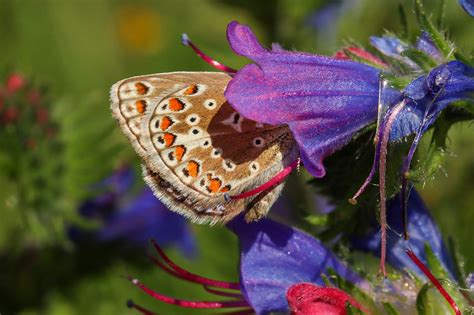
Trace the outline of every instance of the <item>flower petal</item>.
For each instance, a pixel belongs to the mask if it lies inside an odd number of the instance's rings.
[[[459,0],[460,3],[463,8],[469,15],[474,16],[474,1],[472,0]]]
[[[332,288],[320,287],[310,283],[300,283],[290,287],[287,293],[287,298],[289,306],[290,306],[291,314],[298,315],[346,315],[346,303],[349,303],[353,306],[361,310],[363,309],[358,302],[345,292],[336,288]]]
[[[418,65],[409,58],[402,55],[402,52],[410,48],[410,46],[402,41],[398,38],[394,36],[386,35],[381,37],[374,36],[370,37],[370,41],[373,46],[383,54],[387,56],[395,59],[400,61],[404,63],[413,69],[419,69]]]
[[[436,46],[431,37],[426,31],[422,31],[421,36],[417,39],[416,46],[417,49],[423,52],[427,55],[438,62],[442,62],[444,58],[441,52],[437,46]]]
[[[255,223],[246,223],[240,215],[227,226],[239,237],[241,253],[240,265],[242,290],[246,298],[258,314],[270,312],[286,312],[288,307],[285,295],[289,287],[297,283],[306,282],[323,285],[321,274],[326,273],[328,268],[331,268],[342,277],[361,286],[367,285],[359,276],[348,268],[328,249],[313,237],[296,229],[278,223],[269,219],[263,219]]]
[[[325,171],[322,162],[324,158],[348,143],[356,132],[376,119],[379,82],[379,70],[360,63],[304,53],[283,51],[280,49],[268,51],[262,47],[249,27],[233,22],[228,25],[228,38],[231,46],[236,53],[249,58],[257,63],[248,65],[241,69],[230,82],[225,92],[225,96],[234,108],[247,118],[264,123],[278,125],[287,123],[300,147],[302,160],[306,168],[316,177],[324,177]]]

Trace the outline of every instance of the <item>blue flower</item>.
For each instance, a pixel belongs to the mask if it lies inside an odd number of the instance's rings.
[[[402,55],[402,53],[410,48],[410,46],[402,41],[398,38],[392,35],[386,35],[381,37],[373,36],[370,39],[371,44],[384,55],[395,59],[407,64],[410,68],[415,69],[419,69],[417,64],[407,57]]]
[[[392,128],[390,136],[391,141],[395,141],[412,133],[419,133],[423,134],[435,121],[441,112],[450,104],[457,101],[466,100],[474,101],[474,68],[471,67],[459,61],[452,61],[441,65],[431,70],[428,74],[420,76],[412,81],[403,91],[403,96],[407,102],[401,114],[399,115]]]
[[[472,0],[459,0],[459,2],[463,8],[469,15],[474,16],[474,1]]]
[[[398,195],[387,202],[387,220],[390,227],[388,231],[387,244],[387,261],[394,267],[401,270],[405,268],[418,274],[423,275],[421,271],[406,254],[407,247],[411,249],[423,263],[427,264],[425,245],[429,246],[446,271],[454,278],[455,274],[453,261],[447,250],[446,246],[443,240],[438,227],[416,190],[412,190],[408,200],[408,230],[410,237],[406,242],[401,235],[403,232],[403,224],[400,211],[401,207],[400,195]],[[353,238],[353,245],[355,249],[372,252],[376,255],[380,255],[380,246],[381,238],[378,227],[374,221],[373,229],[364,236]]]
[[[124,168],[116,172],[109,177],[94,186],[107,188],[105,192],[83,202],[79,209],[79,213],[86,218],[100,219],[102,226],[95,230],[85,230],[75,226],[70,227],[69,234],[73,240],[85,240],[92,239],[104,242],[123,240],[133,245],[145,246],[152,237],[162,246],[177,245],[184,254],[191,255],[195,252],[195,244],[193,236],[185,219],[181,216],[168,210],[166,206],[157,199],[149,187],[143,188],[138,195],[129,196],[129,202],[125,196],[133,183],[133,171],[129,168]]]

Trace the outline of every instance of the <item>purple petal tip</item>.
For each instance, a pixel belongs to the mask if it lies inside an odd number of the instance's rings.
[[[183,45],[188,46],[189,46],[189,38],[187,34],[186,33],[182,33],[181,40]]]

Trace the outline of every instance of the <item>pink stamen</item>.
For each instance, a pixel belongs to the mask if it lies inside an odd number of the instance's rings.
[[[141,283],[136,279],[130,279],[131,282],[136,286],[152,297],[165,303],[170,304],[176,305],[187,308],[203,308],[207,309],[226,308],[243,307],[247,307],[251,306],[244,300],[232,301],[193,301],[178,299],[166,296],[152,290],[147,287]]]
[[[133,301],[129,300],[128,302],[127,300],[127,306],[130,308],[132,308],[140,312],[141,314],[146,315],[157,315],[157,313],[155,313],[145,308],[140,306],[140,305],[135,304]]]
[[[182,41],[183,45],[191,47],[196,53],[199,57],[212,66],[224,72],[231,74],[234,74],[238,71],[234,69],[222,64],[215,60],[211,58],[200,50],[189,38],[187,34],[183,33],[182,36]]]
[[[385,278],[386,276],[385,262],[386,260],[386,242],[387,226],[388,226],[386,218],[386,194],[385,187],[386,164],[387,150],[388,144],[391,128],[396,119],[397,116],[401,111],[407,102],[404,100],[396,105],[391,112],[386,121],[383,131],[382,137],[380,140],[380,151],[379,174],[379,182],[380,204],[380,213],[381,235],[381,251],[380,270]]]
[[[199,282],[194,281],[194,279],[189,279],[178,273],[170,268],[154,257],[153,256],[149,256],[153,263],[166,272],[174,277],[195,283],[202,284]],[[210,288],[208,285],[203,285],[204,289],[210,293],[226,297],[229,297],[243,299],[245,298],[240,294],[239,294],[228,292],[223,291]]]
[[[237,199],[241,199],[249,197],[260,193],[276,186],[282,182],[283,182],[286,177],[289,176],[292,171],[297,167],[299,163],[299,158],[281,171],[275,176],[271,179],[265,183],[251,190],[234,196],[230,196],[230,198],[234,200]]]
[[[216,314],[223,315],[240,315],[255,314],[255,311],[252,309],[244,309],[242,310],[230,312],[218,313]]]
[[[154,264],[169,274],[175,277],[185,280],[190,281],[189,279],[185,278],[180,274],[175,271],[169,267],[167,266],[156,258],[150,255],[149,258]],[[195,283],[194,281],[193,283]]]
[[[196,283],[207,285],[220,288],[240,290],[240,284],[231,282],[220,281],[208,278],[203,277],[192,273],[178,266],[174,263],[171,260],[164,252],[154,240],[151,240],[153,245],[162,259],[178,274],[180,278]]]
[[[407,248],[406,252],[407,254],[410,258],[423,272],[429,279],[437,289],[440,293],[443,296],[453,309],[456,315],[461,315],[461,312],[459,308],[453,299],[440,283],[423,262],[421,262],[413,251]]]
[[[219,296],[235,298],[240,299],[244,299],[243,295],[224,291],[211,288],[209,286],[205,285],[203,286],[206,291],[212,294],[219,295]]]

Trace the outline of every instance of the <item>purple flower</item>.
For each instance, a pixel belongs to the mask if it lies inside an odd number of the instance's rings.
[[[162,246],[177,245],[186,255],[192,255],[195,250],[195,244],[193,236],[184,218],[168,210],[166,206],[157,199],[148,187],[144,188],[139,194],[131,197],[127,202],[124,197],[133,182],[133,171],[129,168],[122,168],[94,187],[107,187],[106,191],[99,195],[84,202],[79,208],[79,212],[83,217],[98,219],[102,222],[102,227],[96,230],[85,230],[75,226],[70,227],[69,234],[73,240],[82,240],[93,239],[105,242],[117,240],[124,240],[133,245],[145,246],[152,237]]]
[[[441,263],[447,272],[454,278],[454,265],[436,223],[416,191],[412,189],[408,202],[408,230],[410,237],[406,242],[401,235],[403,232],[403,223],[401,219],[400,212],[401,203],[399,194],[395,197],[387,202],[387,220],[390,227],[387,237],[387,261],[394,267],[398,269],[407,269],[422,275],[421,271],[405,253],[408,247],[426,264],[427,258],[425,247],[427,244]],[[370,232],[365,236],[353,238],[353,248],[365,251],[369,251],[380,256],[380,245],[381,239],[378,227],[374,221],[374,226]]]
[[[325,173],[323,159],[349,142],[360,129],[376,120],[377,114],[377,107],[379,84],[379,70],[360,63],[304,53],[286,51],[275,45],[270,52],[262,47],[249,27],[232,21],[228,26],[227,37],[232,48],[237,54],[247,57],[255,62],[240,69],[230,82],[225,92],[226,97],[234,108],[247,118],[264,123],[277,125],[288,124],[299,146],[303,164],[315,177],[323,177]]]
[[[296,229],[276,222],[269,219],[264,219],[250,224],[245,222],[242,217],[238,217],[228,224],[229,228],[238,236],[241,254],[240,267],[240,280],[242,293],[258,314],[265,314],[271,312],[288,312],[288,306],[285,293],[292,285],[303,282],[324,285],[321,274],[327,274],[328,268],[332,269],[343,278],[363,288],[368,289],[368,283],[347,267],[328,249],[313,237]]]
[[[474,1],[472,0],[459,0],[459,2],[463,8],[469,15],[474,16]]]

